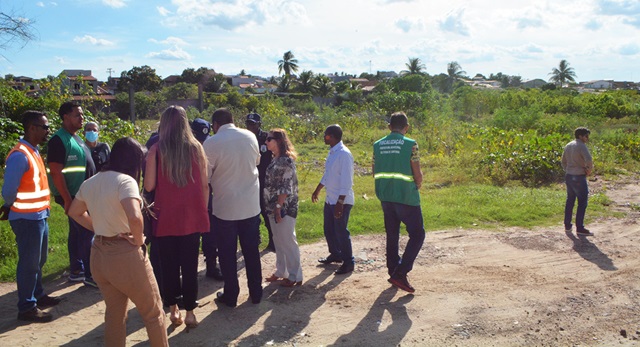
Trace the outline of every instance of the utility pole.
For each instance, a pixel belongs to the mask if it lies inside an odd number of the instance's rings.
[[[112,76],[112,72],[114,71],[112,68],[108,68],[107,71],[109,74],[109,78],[113,77]]]

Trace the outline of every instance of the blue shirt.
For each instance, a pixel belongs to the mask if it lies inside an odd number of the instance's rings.
[[[323,184],[326,190],[326,203],[335,205],[340,195],[345,195],[344,204],[353,205],[355,201],[353,187],[354,163],[353,157],[349,149],[341,141],[331,148],[325,163],[325,171],[320,183]]]
[[[21,151],[15,151],[7,158],[4,179],[4,184],[2,188],[2,196],[5,201],[4,205],[10,207],[16,200],[18,190],[22,177],[29,169],[29,162],[27,157]],[[11,220],[23,219],[32,220],[41,220],[49,217],[50,213],[50,208],[39,212],[23,213],[12,211],[10,211],[8,219]],[[38,149],[25,140],[20,138],[20,142],[32,148],[39,157]]]

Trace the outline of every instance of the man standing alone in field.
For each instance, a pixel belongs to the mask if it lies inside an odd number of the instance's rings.
[[[374,143],[373,171],[375,182],[375,191],[382,205],[386,234],[386,252],[388,273],[391,277],[387,280],[394,286],[411,293],[415,291],[408,281],[407,273],[411,271],[415,260],[423,244],[425,236],[419,190],[422,180],[417,141],[404,136],[409,128],[408,120],[405,114],[400,111],[391,115],[389,127],[392,133]],[[399,257],[399,245],[400,223],[405,224],[409,237],[403,256]]]
[[[21,116],[25,135],[10,152],[7,158],[2,195],[5,201],[0,213],[0,220],[8,220],[15,235],[18,249],[18,260],[16,277],[18,289],[18,320],[38,322],[48,322],[52,320],[51,314],[40,309],[58,304],[61,299],[45,295],[42,284],[42,269],[47,260],[49,227],[47,221],[50,215],[50,192],[44,164],[37,147],[48,139],[49,131],[49,126],[47,118],[44,113],[33,111],[27,111]]]
[[[327,126],[324,135],[325,144],[330,146],[329,154],[325,163],[325,170],[322,178],[312,195],[312,202],[317,202],[321,188],[326,187],[326,200],[324,206],[324,233],[330,253],[328,257],[319,259],[320,263],[327,264],[343,262],[341,266],[335,271],[337,275],[351,273],[354,269],[354,260],[352,252],[352,245],[348,228],[348,222],[351,210],[355,201],[353,186],[354,162],[352,154],[342,141],[342,130],[338,124]]]
[[[590,132],[586,127],[579,127],[574,131],[575,139],[566,145],[563,152],[561,164],[566,174],[565,179],[567,190],[567,197],[565,207],[565,215],[564,219],[565,231],[572,232],[572,220],[573,208],[577,197],[578,205],[576,213],[576,223],[577,235],[590,236],[595,235],[584,227],[584,219],[586,210],[588,203],[588,186],[586,176],[590,175],[593,169],[593,161],[586,144],[589,140]]]

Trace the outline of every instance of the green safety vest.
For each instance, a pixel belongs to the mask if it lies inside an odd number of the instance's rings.
[[[62,171],[68,190],[71,196],[75,196],[81,185],[84,182],[86,173],[86,160],[85,151],[81,144],[67,131],[61,128],[52,136],[59,136],[65,148],[66,157],[63,170]],[[55,197],[60,195],[56,188],[52,183],[50,189]],[[49,173],[49,181],[53,183],[53,181]]]
[[[375,158],[374,167],[375,189],[377,197],[382,201],[401,203],[412,206],[420,206],[420,197],[419,192],[414,181],[410,160],[412,155],[412,149],[416,141],[396,132],[392,133],[374,143],[374,156]]]

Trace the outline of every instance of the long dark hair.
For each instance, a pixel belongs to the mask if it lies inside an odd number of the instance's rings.
[[[136,140],[130,137],[125,137],[117,140],[112,147],[109,160],[102,170],[105,171],[109,170],[119,172],[130,176],[139,182],[141,173],[142,165],[147,150]]]

